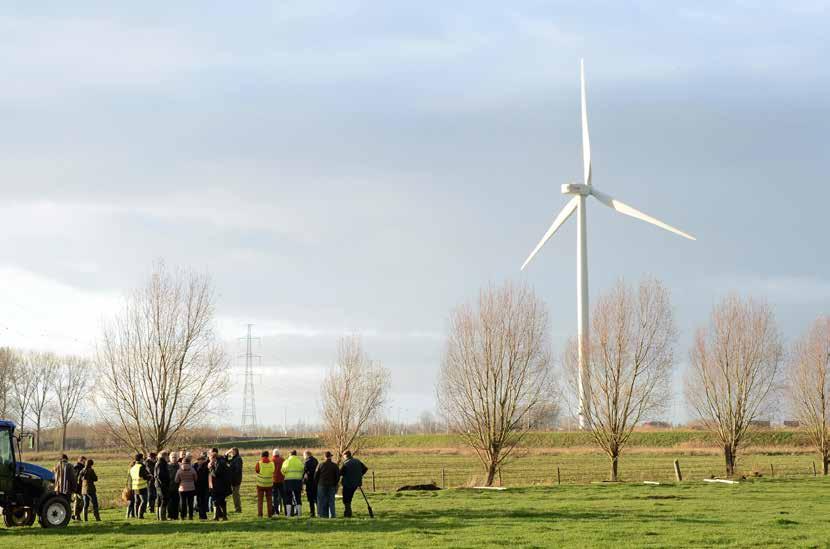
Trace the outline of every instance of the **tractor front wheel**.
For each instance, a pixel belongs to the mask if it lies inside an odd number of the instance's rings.
[[[30,507],[21,507],[23,506],[4,509],[3,516],[3,520],[6,527],[15,527],[30,526],[34,523],[35,517],[34,510]]]
[[[40,521],[41,526],[45,528],[62,528],[67,526],[71,517],[69,504],[64,498],[55,496],[46,501],[41,510]]]

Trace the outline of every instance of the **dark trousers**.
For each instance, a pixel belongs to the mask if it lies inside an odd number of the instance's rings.
[[[226,498],[226,494],[213,493],[212,496],[214,507],[214,520],[227,519]]]
[[[315,510],[317,499],[317,487],[315,483],[306,482],[306,496],[308,501],[309,507],[310,516],[315,516]]]
[[[145,513],[148,501],[148,489],[149,488],[145,487],[133,492],[135,495],[134,500],[134,504],[135,508],[133,514],[134,517],[139,518],[143,518]]]
[[[180,502],[179,508],[180,510],[180,517],[183,521],[186,518],[192,521],[194,512],[194,503],[195,491],[183,491],[179,492]]]
[[[157,516],[159,520],[167,520],[168,504],[168,497],[166,489],[161,489],[157,487],[156,490],[156,496]]]
[[[302,480],[299,479],[286,480],[284,484],[285,492],[286,514],[288,510],[288,506],[291,506],[292,514],[296,515],[299,514],[299,507],[302,502]]]
[[[178,491],[171,489],[168,494],[167,508],[168,518],[172,520],[177,520],[179,517],[179,500]]]
[[[285,488],[284,483],[273,483],[273,500],[274,512],[277,516],[281,514],[281,509],[283,509],[285,504]]]
[[[342,498],[344,507],[344,511],[343,516],[347,518],[352,516],[352,510],[351,506],[354,494],[358,487],[356,486],[348,486],[344,485],[342,491]]]
[[[84,501],[83,506],[83,520],[86,521],[88,520],[88,512],[91,506],[93,513],[96,520],[100,520],[98,499],[96,493],[92,492],[82,496]]]
[[[130,496],[126,510],[126,518],[130,518],[135,516],[135,503],[137,496],[137,492],[133,491]]]
[[[156,504],[157,498],[156,488],[154,484],[150,484],[148,487],[148,510],[150,513],[154,513]]]
[[[199,518],[203,520],[207,519],[208,507],[208,492],[204,490],[196,492],[197,502],[197,506]]]

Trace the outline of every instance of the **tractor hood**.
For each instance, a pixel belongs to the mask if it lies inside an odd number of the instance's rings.
[[[18,462],[18,469],[21,476],[28,476],[31,478],[36,478],[47,481],[54,482],[54,474],[46,468],[34,464],[23,462]]]

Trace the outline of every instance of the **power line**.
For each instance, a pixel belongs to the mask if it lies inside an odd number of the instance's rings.
[[[261,355],[254,355],[252,351],[252,341],[261,339],[252,337],[251,332],[252,324],[247,324],[247,336],[243,338],[246,342],[246,351],[244,355],[239,355],[245,357],[245,370],[242,417],[240,432],[244,436],[258,437],[258,428],[256,416],[255,394],[253,372],[253,365],[254,359],[261,360]]]

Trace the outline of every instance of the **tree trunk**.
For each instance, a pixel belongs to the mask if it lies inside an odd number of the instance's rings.
[[[726,472],[726,477],[731,477],[734,475],[735,465],[735,453],[732,445],[728,444],[724,446],[724,453]]]
[[[618,480],[618,455],[612,455],[611,458],[610,477],[610,481],[615,482]]]
[[[40,424],[39,421],[36,425],[36,430],[35,447],[35,451],[38,452],[40,451],[40,442],[41,436],[40,438],[41,430]]]
[[[829,471],[827,470],[830,466],[830,456],[824,456],[822,462],[823,460],[823,475],[827,476]]]
[[[495,476],[497,472],[497,466],[495,462],[491,462],[488,468],[488,473],[486,482],[485,486],[492,486],[494,481]]]
[[[65,423],[62,427],[61,438],[61,450],[65,452],[66,446],[66,438],[67,426]]]

